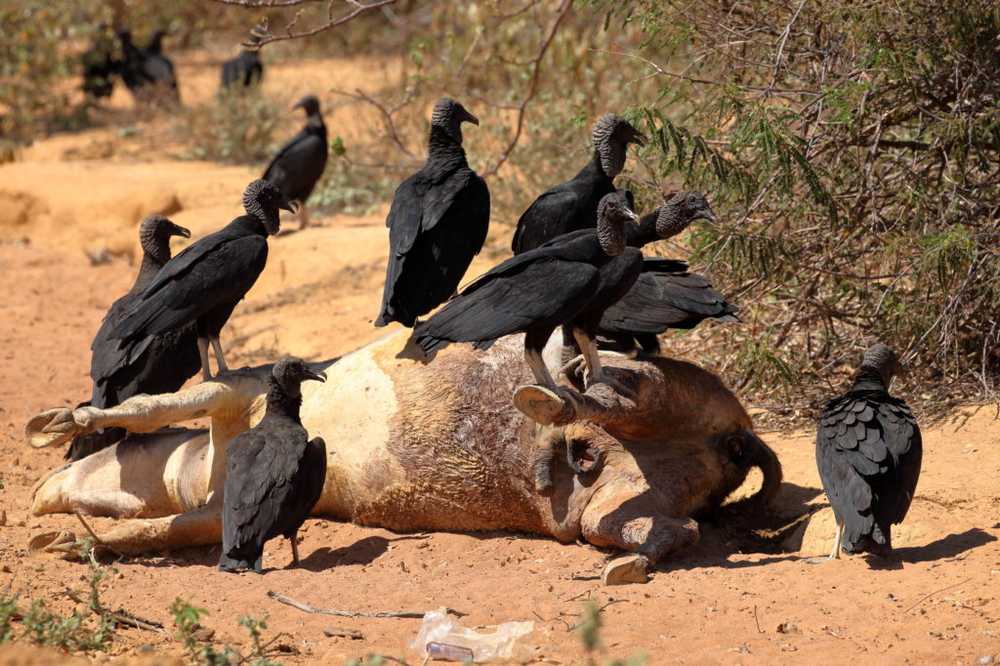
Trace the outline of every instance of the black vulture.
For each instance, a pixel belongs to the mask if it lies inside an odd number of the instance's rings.
[[[136,339],[122,347],[112,336],[131,307],[135,304],[160,270],[171,258],[169,241],[172,236],[190,237],[190,232],[162,216],[154,215],[145,219],[140,226],[139,235],[143,256],[137,276],[131,290],[111,305],[91,345],[92,354],[90,374],[93,382],[92,396],[88,404],[100,408],[112,407],[137,394],[156,394],[177,391],[201,366],[194,325],[146,338]],[[66,453],[66,459],[77,460],[119,441],[126,435],[122,429],[116,428],[74,439]]]
[[[306,124],[289,142],[284,145],[266,168],[262,178],[278,186],[290,201],[297,203],[300,228],[305,228],[308,223],[308,217],[305,207],[305,203],[325,169],[328,156],[327,130],[323,120],[318,99],[314,96],[308,94],[293,105],[292,110],[302,108],[306,114]]]
[[[120,64],[120,73],[126,86],[138,101],[151,101],[159,97],[159,93],[166,92],[169,98],[175,102],[179,101],[179,92],[173,64],[162,52],[162,31],[157,31],[148,49],[139,49],[133,42],[131,33],[126,29],[118,32],[122,50],[122,60]]]
[[[921,432],[914,416],[904,401],[889,394],[888,389],[900,366],[895,353],[880,342],[867,349],[850,391],[827,403],[819,419],[816,452],[819,473],[836,519],[837,532],[829,559],[838,558],[842,548],[849,553],[864,552],[885,556],[892,552],[891,525],[903,522],[913,497],[920,473],[922,454]]]
[[[625,222],[638,220],[623,192],[613,192],[602,199],[599,205],[598,228],[581,230],[564,235],[539,248],[512,257],[480,277],[426,321],[415,327],[412,339],[427,355],[452,342],[472,342],[477,349],[487,349],[497,338],[519,332],[525,332],[525,358],[538,384],[554,392],[559,391],[542,358],[542,350],[554,330],[562,325],[570,330],[583,352],[590,374],[590,383],[601,382],[623,390],[603,372],[593,339],[604,310],[627,292],[640,273],[642,256],[638,249],[626,247]]]
[[[231,572],[249,569],[261,573],[264,542],[281,535],[290,540],[295,565],[300,564],[295,536],[321,495],[326,473],[326,450],[324,441],[318,437],[310,441],[300,419],[301,383],[307,380],[325,381],[325,374],[311,370],[300,358],[286,357],[275,364],[269,377],[265,415],[255,427],[240,434],[228,446],[223,515],[223,546],[218,566],[220,570]]]
[[[258,50],[243,49],[238,56],[225,61],[222,66],[221,86],[224,91],[233,87],[240,88],[248,88],[260,84],[263,76],[263,65],[260,59]]]
[[[462,123],[469,122],[478,125],[479,121],[459,103],[448,97],[437,102],[432,113],[427,160],[422,168],[402,182],[396,191],[385,225],[389,228],[390,246],[380,314],[374,323],[379,328],[395,320],[411,328],[418,317],[429,312],[453,295],[475,255],[479,253],[487,236],[490,214],[490,195],[485,181],[469,167],[463,147]]]
[[[167,263],[128,311],[125,317],[111,334],[123,348],[141,339],[151,340],[169,331],[179,331],[195,322],[203,377],[211,380],[208,355],[208,342],[212,344],[220,373],[228,371],[219,340],[219,334],[237,304],[253,286],[266,263],[268,252],[267,236],[276,234],[279,229],[278,208],[294,211],[280,190],[267,181],[257,180],[249,184],[243,195],[243,204],[247,214],[235,219],[222,229],[195,242]],[[143,347],[138,345],[135,353],[141,353]]]
[[[644,353],[655,354],[661,350],[657,336],[669,329],[691,329],[707,317],[722,321],[738,321],[735,308],[722,297],[703,276],[690,273],[685,262],[648,257],[644,262],[642,274],[626,295],[605,312],[599,331],[601,347],[606,347],[604,340],[613,341],[614,348],[629,352],[639,347]],[[641,248],[649,243],[677,235],[699,218],[714,223],[715,216],[704,195],[698,192],[679,192],[671,195],[662,207],[642,217],[638,226],[629,228],[628,245]]]
[[[92,47],[83,53],[81,57],[83,72],[83,78],[82,89],[87,96],[95,99],[111,97],[114,86],[114,76],[118,72],[120,64],[114,57],[114,45],[111,38],[106,31],[107,27],[102,25]]]
[[[548,190],[539,196],[520,217],[512,241],[512,251],[516,254],[536,248],[562,234],[582,229],[595,228],[597,221],[597,207],[602,198],[615,190],[613,180],[624,168],[628,143],[644,144],[644,137],[629,122],[614,114],[609,113],[602,116],[592,127],[593,154],[589,163],[572,179]]]

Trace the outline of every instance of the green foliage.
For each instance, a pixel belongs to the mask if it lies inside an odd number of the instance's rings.
[[[85,606],[65,615],[50,610],[42,599],[32,600],[26,612],[20,609],[18,596],[0,595],[0,644],[23,639],[35,644],[58,648],[70,652],[106,651],[114,637],[116,622],[112,614],[106,611],[101,604],[100,595],[101,584],[107,572],[91,558],[87,582],[89,595]],[[14,623],[19,620],[23,630],[19,635],[15,630]],[[78,600],[76,593],[70,591],[71,598]]]
[[[285,114],[278,105],[255,89],[248,90],[234,88],[221,94],[211,102],[183,110],[174,126],[174,134],[187,148],[184,156],[191,159],[201,159],[233,163],[258,163],[268,160],[275,150],[274,142],[275,133]]]
[[[170,609],[176,629],[176,637],[183,645],[189,657],[194,663],[204,666],[229,666],[236,660],[236,656],[227,645],[221,652],[217,651],[211,644],[200,642],[197,636],[197,631],[201,628],[200,621],[203,616],[207,615],[207,610],[196,607],[178,597],[171,605]]]
[[[575,629],[582,643],[588,659],[588,664],[596,664],[594,654],[603,648],[600,635],[603,626],[602,609],[592,601],[585,603],[581,618]],[[642,666],[646,660],[644,656],[634,655],[624,659],[616,659],[612,661],[606,662],[606,666]]]

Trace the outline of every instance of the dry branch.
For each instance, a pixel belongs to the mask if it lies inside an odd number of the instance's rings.
[[[506,162],[517,145],[522,133],[526,108],[537,94],[541,68],[541,63],[558,30],[560,25],[572,6],[574,0],[563,0],[535,57],[530,61],[532,65],[532,74],[527,92],[517,107],[517,119],[514,133],[509,143],[501,153],[496,163],[484,171],[481,175],[485,178],[495,175],[502,166]]]
[[[301,9],[285,27],[284,34],[273,34],[265,25],[261,26],[256,42],[246,42],[244,46],[259,48],[269,43],[311,37],[353,20],[362,14],[375,9],[383,8],[396,2],[396,0],[373,0],[367,3],[363,3],[356,0],[345,0],[345,4],[354,8],[342,15],[335,16],[336,0],[328,0],[327,9],[327,21],[313,28],[297,32],[294,29],[301,15]],[[316,2],[320,0],[212,0],[221,4],[257,9],[262,8],[285,8]]]
[[[361,618],[397,618],[420,619],[424,617],[426,611],[353,611],[318,608],[273,591],[268,591],[267,596],[276,601],[310,614],[328,615],[338,617]],[[463,618],[466,614],[451,608],[446,608],[447,613]]]

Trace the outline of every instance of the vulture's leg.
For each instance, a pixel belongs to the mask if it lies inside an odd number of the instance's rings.
[[[299,202],[299,205],[297,215],[300,225],[299,229],[304,230],[309,224],[309,216],[304,202]]]
[[[839,559],[842,547],[843,539],[845,528],[844,523],[838,523],[833,548],[828,558],[830,560]]]
[[[595,383],[602,383],[609,386],[621,395],[631,397],[633,392],[616,380],[606,374],[601,364],[600,357],[595,341],[583,330],[579,328],[573,328],[573,334],[581,350],[589,372],[589,377],[584,385],[588,387]]]
[[[297,544],[297,535],[293,535],[288,537],[290,544],[292,552],[292,567],[300,567],[300,561]]]
[[[542,357],[541,352],[526,345],[525,350],[525,360],[531,370],[536,382],[540,385],[545,387],[553,391],[557,391],[557,386],[555,381],[551,375]]]
[[[197,340],[197,344],[201,360],[203,381],[208,381],[212,379],[209,362],[208,349],[209,342],[206,338],[198,337]]]
[[[843,523],[837,522],[836,532],[832,549],[829,555],[824,557],[822,556],[812,557],[805,560],[808,564],[820,564],[829,562],[840,558],[840,554],[842,547],[844,531],[845,528]]]
[[[228,367],[224,358],[223,352],[220,341],[218,337],[211,337],[210,340],[216,357],[218,369],[218,373],[224,373],[229,371]]]

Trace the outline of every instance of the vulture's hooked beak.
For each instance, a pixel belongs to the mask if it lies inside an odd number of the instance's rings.
[[[646,142],[646,138],[642,134],[637,131],[635,131],[633,136],[631,142],[636,144],[639,146],[645,146]]]
[[[463,121],[471,123],[479,127],[480,123],[478,118],[467,110],[463,109],[465,114],[463,120]]]
[[[717,218],[713,211],[708,205],[700,211],[700,217],[704,220],[711,224],[717,223]]]
[[[174,224],[171,230],[171,235],[179,236],[185,238],[191,238],[191,234],[190,230],[186,228],[179,225]]]
[[[294,214],[297,214],[299,209],[302,205],[297,201],[289,201],[287,198],[283,197],[278,207]]]
[[[634,223],[638,224],[640,219],[636,212],[630,208],[626,208],[625,211],[628,218]]]
[[[317,371],[307,370],[306,375],[306,379],[315,381],[324,382],[326,381],[327,377],[325,373],[321,371]]]

